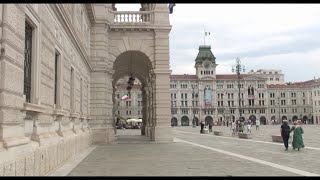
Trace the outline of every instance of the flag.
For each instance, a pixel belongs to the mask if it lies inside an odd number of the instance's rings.
[[[169,3],[169,8],[168,6],[170,14],[174,13],[173,12],[173,8],[175,5],[175,3]]]
[[[125,94],[125,95],[121,97],[122,102],[123,101],[127,101],[129,98],[127,94]]]
[[[205,32],[205,36],[210,36],[210,32]]]

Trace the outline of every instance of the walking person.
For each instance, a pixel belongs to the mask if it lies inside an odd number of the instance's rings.
[[[209,132],[212,132],[212,123],[210,121],[209,126]]]
[[[259,130],[260,122],[260,120],[256,120],[256,130]]]
[[[251,123],[250,120],[247,124],[247,133],[251,133]]]
[[[232,136],[235,136],[236,134],[236,124],[234,119],[231,124],[232,134]]]
[[[283,139],[283,142],[285,147],[285,151],[289,150],[288,149],[288,143],[290,135],[290,125],[289,127],[288,122],[287,120],[283,120],[283,124],[281,125],[280,132]]]
[[[201,120],[200,124],[201,128],[200,133],[203,133],[204,128],[204,124]]]
[[[240,122],[239,127],[239,132],[242,132],[243,133],[245,126],[244,128],[244,123],[242,122]]]
[[[294,121],[294,126],[290,129],[290,133],[291,132],[295,133],[293,135],[293,139],[292,144],[293,150],[298,149],[299,152],[300,148],[304,148],[304,145],[302,135],[304,133],[303,129],[300,124],[299,126],[299,121]]]

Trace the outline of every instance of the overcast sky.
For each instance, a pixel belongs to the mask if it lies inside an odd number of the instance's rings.
[[[195,74],[194,61],[197,55],[199,46],[204,44],[204,30],[210,32],[211,36],[206,37],[205,45],[211,45],[212,51],[216,58],[217,68],[217,74],[233,73],[230,71],[235,63],[236,56],[240,58],[242,63],[246,68],[246,72],[251,70],[266,69],[280,69],[285,75],[285,81],[290,82],[310,80],[315,77],[320,79],[320,4],[176,4],[170,18],[172,29],[170,33],[170,66],[173,71],[172,74]],[[140,5],[136,5],[117,4],[118,10],[128,8],[130,11],[135,6],[139,9]]]

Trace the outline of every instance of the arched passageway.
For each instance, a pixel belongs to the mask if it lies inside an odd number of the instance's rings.
[[[183,116],[181,119],[181,126],[189,126],[189,118],[187,116]]]
[[[260,119],[260,124],[262,125],[266,125],[267,123],[267,121],[265,117],[263,116],[261,116]]]
[[[292,119],[292,121],[294,121],[298,120],[298,117],[297,116],[293,116]]]
[[[171,126],[178,126],[178,121],[176,117],[172,117],[171,120]]]
[[[210,123],[213,124],[213,118],[211,116],[207,116],[205,119],[205,124],[206,126],[210,124]]]
[[[251,123],[255,124],[256,120],[256,116],[255,115],[251,115],[249,118],[249,119],[251,122]]]

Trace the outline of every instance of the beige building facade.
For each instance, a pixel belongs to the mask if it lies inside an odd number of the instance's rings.
[[[116,140],[115,117],[115,82],[124,75],[131,74],[141,81],[142,116],[144,125],[141,133],[153,141],[160,142],[172,142],[170,122],[169,86],[170,82],[169,55],[169,33],[171,29],[167,4],[141,4],[141,11],[116,11],[114,4],[0,4],[0,47],[1,51],[0,60],[0,176],[21,176],[44,175],[74,156],[93,143],[108,143]]]
[[[216,74],[216,68],[218,65],[216,62],[210,46],[199,46],[199,52],[195,60],[196,75],[190,75],[186,74],[180,75],[171,75],[170,87],[171,95],[171,124],[175,126],[187,126],[202,121],[207,123],[212,122],[219,125],[227,124],[225,122],[239,119],[240,115],[239,108],[241,111],[241,117],[247,120],[249,119],[254,122],[259,119],[261,124],[272,124],[273,120],[278,121],[284,119],[291,121],[298,119],[302,120],[306,123],[317,123],[312,116],[320,110],[314,110],[312,103],[320,105],[317,100],[317,96],[312,96],[312,91],[315,93],[319,91],[319,87],[314,84],[314,80],[303,82],[285,83],[281,70],[263,69],[246,73],[240,73],[240,99],[239,97],[238,78],[237,74]],[[206,105],[206,89],[209,89],[209,103]]]

